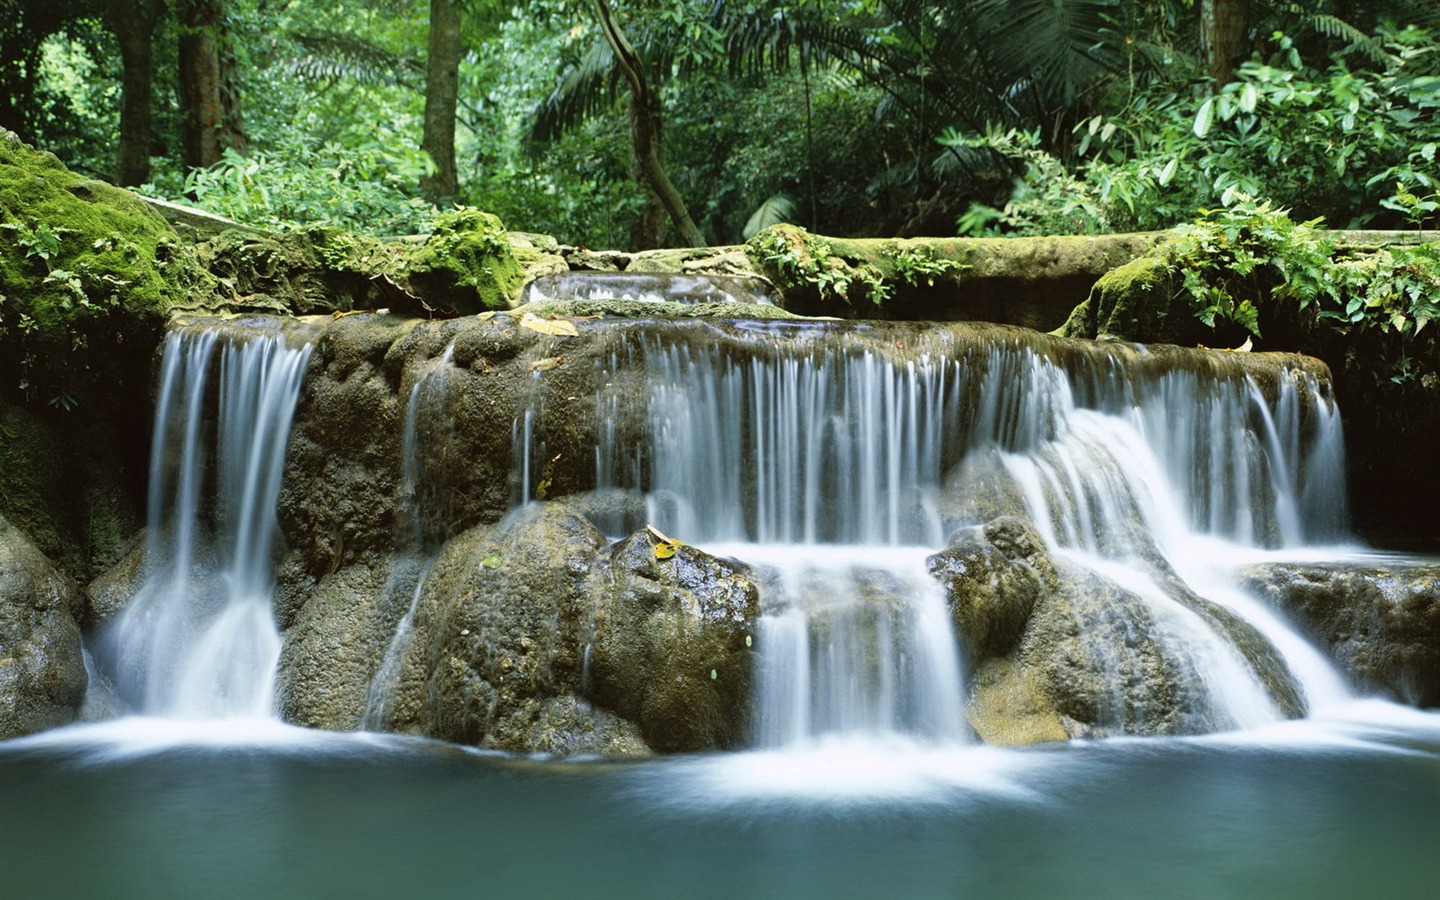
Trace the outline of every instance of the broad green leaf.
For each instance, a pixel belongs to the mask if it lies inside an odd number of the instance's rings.
[[[1214,102],[1212,98],[1206,100],[1198,110],[1193,125],[1193,132],[1197,137],[1204,138],[1210,130],[1213,123],[1214,111]]]
[[[1173,177],[1178,167],[1178,158],[1169,161],[1162,170],[1159,177],[1159,184],[1163,186],[1167,185]]]
[[[1241,91],[1239,106],[1241,111],[1248,114],[1253,113],[1256,107],[1258,99],[1258,91],[1253,83],[1246,83]]]

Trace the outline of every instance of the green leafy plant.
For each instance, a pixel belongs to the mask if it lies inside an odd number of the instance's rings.
[[[1240,194],[1230,208],[1208,211],[1194,223],[1175,229],[1175,237],[1164,246],[1163,255],[1169,271],[1193,302],[1196,317],[1209,326],[1231,322],[1260,337],[1260,303],[1290,302],[1303,311],[1315,306],[1317,320],[1338,329],[1371,329],[1413,337],[1440,315],[1440,243],[1387,247],[1363,255],[1342,254],[1318,220],[1295,222],[1286,211]]]

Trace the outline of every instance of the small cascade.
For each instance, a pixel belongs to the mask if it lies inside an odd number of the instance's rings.
[[[667,533],[777,573],[764,585],[758,646],[755,739],[761,747],[791,746],[835,736],[897,735],[939,743],[964,740],[961,664],[944,598],[924,572],[923,558],[944,546],[948,528],[967,523],[963,470],[968,459],[993,458],[1053,553],[1126,592],[1144,613],[1148,635],[1195,697],[1183,727],[1205,731],[1259,725],[1287,714],[1271,692],[1275,671],[1260,672],[1232,640],[1237,626],[1262,634],[1297,683],[1290,695],[1312,706],[1345,693],[1333,669],[1280,619],[1243,595],[1218,548],[1285,547],[1334,539],[1344,531],[1344,509],[1331,496],[1343,482],[1343,442],[1333,401],[1320,381],[1301,366],[1250,365],[1239,358],[1166,349],[1080,347],[1005,330],[970,341],[945,331],[839,330],[778,326],[717,329],[704,341],[641,332],[616,350],[597,399],[597,486],[644,490],[651,520]],[[639,417],[643,440],[620,440]]]
[[[644,348],[649,445],[625,449],[602,439],[624,398],[601,396],[600,486],[622,486],[643,470],[651,518],[672,534],[779,573],[763,593],[764,614],[758,631],[755,741],[763,747],[786,747],[819,740],[902,736],[926,742],[963,742],[961,665],[940,589],[925,571],[924,558],[944,537],[934,500],[954,432],[943,412],[959,403],[962,363],[921,354],[898,365],[875,348],[816,347],[793,354],[736,358],[717,346],[655,343]]]
[[[1113,412],[1075,408],[1063,415],[1064,427],[1030,453],[1005,453],[1004,463],[1025,496],[1030,516],[1051,546],[1065,549],[1067,557],[1124,585],[1150,605],[1157,621],[1183,627],[1161,628],[1159,636],[1173,654],[1187,658],[1211,699],[1213,728],[1255,726],[1276,717],[1245,660],[1166,586],[1172,578],[1256,628],[1282,655],[1310,707],[1343,700],[1347,693],[1333,667],[1279,618],[1239,590],[1224,564],[1228,548],[1293,547],[1337,536],[1343,529],[1344,505],[1316,486],[1344,485],[1342,442],[1337,411],[1311,374],[1291,371],[1277,381],[1273,405],[1251,377],[1205,378],[1184,370],[1133,379],[1126,389],[1100,401]]]
[[[275,510],[288,435],[311,345],[290,347],[281,335],[261,333],[244,341],[209,328],[171,331],[165,342],[151,460],[146,577],[132,603],[107,628],[98,650],[114,673],[119,695],[143,713],[179,718],[272,716],[273,674],[281,643],[271,610],[273,587],[272,552],[276,534]],[[205,412],[212,401],[219,412],[211,419]]]
[[[773,290],[767,281],[755,277],[741,276],[629,272],[568,272],[535,278],[526,285],[522,299],[524,303],[555,301],[628,301],[642,303],[673,303],[690,304],[713,303],[742,303],[774,306]]]
[[[402,440],[404,512],[410,521],[408,547],[394,567],[386,588],[386,595],[404,599],[408,592],[408,603],[371,682],[361,726],[368,731],[384,729],[388,709],[413,632],[414,617],[427,576],[443,537],[439,524],[443,517],[434,508],[435,498],[428,493],[437,483],[436,473],[427,473],[426,457],[422,452],[422,421],[432,428],[444,428],[448,418],[444,412],[447,379],[454,348],[452,342],[415,382],[408,399]]]

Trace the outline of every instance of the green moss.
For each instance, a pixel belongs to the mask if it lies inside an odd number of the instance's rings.
[[[513,253],[503,225],[495,215],[474,210],[464,210],[437,217],[434,230],[425,242],[409,256],[405,267],[411,289],[432,304],[449,307],[461,313],[472,313],[487,309],[504,309],[514,305],[523,282],[523,270]]]
[[[1110,271],[1097,281],[1087,302],[1082,333],[1066,332],[1067,336],[1107,339],[1176,342],[1182,332],[1193,331],[1197,325],[1188,300],[1175,292],[1167,263],[1162,259],[1147,256],[1137,259]]]
[[[412,245],[355,234],[333,226],[312,226],[271,235],[257,235],[236,230],[227,231],[197,246],[199,260],[220,279],[222,294],[209,312],[264,311],[305,315],[383,306],[370,281],[379,275],[397,276]]]
[[[113,371],[100,361],[114,344],[147,345],[158,335],[169,312],[212,290],[213,282],[166,221],[132,193],[67,171],[52,155],[34,150],[8,132],[0,132],[0,305],[1,391],[68,407],[113,384]],[[82,358],[71,354],[89,348]]]

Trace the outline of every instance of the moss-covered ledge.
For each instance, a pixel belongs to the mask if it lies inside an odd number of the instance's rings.
[[[945,321],[970,320],[1019,325],[1048,331],[1059,327],[1099,276],[1154,249],[1165,237],[1158,233],[1008,238],[845,239],[817,236],[790,224],[766,228],[747,243],[745,250],[756,267],[779,288],[788,309],[810,315]]]

